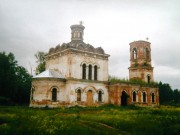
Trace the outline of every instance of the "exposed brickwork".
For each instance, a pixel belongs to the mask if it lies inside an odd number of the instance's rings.
[[[109,102],[110,104],[121,105],[121,99],[122,93],[123,91],[127,93],[127,105],[131,105],[132,104],[142,106],[158,106],[159,104],[159,97],[158,88],[145,87],[141,87],[137,85],[132,85],[120,84],[116,84],[114,85],[110,85],[108,86],[109,94]],[[136,100],[134,103],[132,96],[133,92],[136,92]],[[146,92],[146,100],[147,101],[143,102],[143,98],[142,93],[145,92]],[[154,93],[154,102],[152,102],[152,93]]]
[[[143,41],[139,40],[141,41],[135,41],[131,43],[130,44],[130,61],[129,74],[129,78],[132,79],[139,79],[143,81],[148,82],[148,75],[151,83],[152,82],[154,81],[153,71],[153,67],[151,65],[151,51],[150,42]]]

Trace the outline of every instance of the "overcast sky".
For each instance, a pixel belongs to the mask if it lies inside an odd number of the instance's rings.
[[[128,68],[130,64],[129,59],[129,43],[138,40],[144,40],[148,37],[151,43],[152,55],[152,64],[154,68],[154,77],[155,81],[161,81],[164,83],[169,83],[173,89],[177,88],[180,89],[180,11],[180,0],[52,0],[0,0],[0,51],[11,52],[14,54],[19,63],[30,71],[31,66],[34,70],[36,66],[34,54],[38,51],[48,52],[49,48],[54,47],[58,44],[69,42],[71,37],[70,25],[77,24],[82,20],[85,27],[84,34],[84,42],[88,43],[96,47],[100,46],[104,49],[106,53],[111,55],[109,59],[109,74],[112,75],[123,78],[128,78]]]

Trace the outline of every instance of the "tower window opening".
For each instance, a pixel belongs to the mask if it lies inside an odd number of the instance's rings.
[[[82,69],[82,79],[86,79],[86,64],[83,64]]]
[[[73,35],[74,39],[76,36],[76,32],[74,32]]]
[[[149,51],[147,47],[146,49],[146,60],[150,59],[149,58]]]
[[[97,66],[95,64],[94,69],[94,80],[97,80]]]
[[[137,58],[137,49],[135,48],[133,48],[133,59],[136,60]]]
[[[136,102],[136,92],[134,90],[133,95],[133,102]]]
[[[150,84],[151,79],[150,75],[147,75],[147,83]]]
[[[89,70],[88,79],[91,80],[92,80],[92,65],[89,65]]]
[[[54,88],[52,90],[52,101],[55,102],[57,101],[57,90],[58,89]]]
[[[78,39],[80,36],[80,32],[78,32]]]
[[[82,38],[82,32],[80,32],[80,38]]]
[[[79,33],[78,32],[74,32],[74,38],[75,38],[79,37]]]

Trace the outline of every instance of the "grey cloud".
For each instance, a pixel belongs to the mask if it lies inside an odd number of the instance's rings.
[[[109,73],[124,78],[128,77],[129,57],[129,42],[140,39],[144,41],[147,36],[150,36],[150,41],[152,44],[152,56],[155,69],[155,80],[162,80],[171,83],[173,87],[180,88],[180,84],[177,83],[180,79],[179,77],[171,74],[166,75],[160,71],[160,66],[165,66],[177,72],[180,72],[180,62],[179,58],[180,42],[179,38],[180,34],[180,20],[179,13],[180,11],[179,7],[180,1],[176,0],[171,1],[167,0],[153,2],[144,0],[131,0],[123,1],[115,0],[111,1],[107,0],[99,1],[77,0],[73,1],[73,0],[68,1],[64,0],[51,1],[45,0],[44,1],[36,0],[27,1],[21,0],[1,0],[0,3],[0,51],[13,52],[20,64],[28,68],[30,62],[34,69],[36,65],[34,55],[38,51],[43,51],[47,52],[50,47],[55,47],[57,44],[70,41],[70,30],[69,26],[80,21],[82,19],[86,28],[85,29],[85,41],[95,46],[100,46],[104,48],[105,52],[111,55],[109,63]],[[137,25],[141,22],[141,26]]]

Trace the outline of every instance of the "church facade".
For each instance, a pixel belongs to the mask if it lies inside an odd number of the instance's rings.
[[[126,84],[108,84],[108,59],[110,55],[106,54],[101,47],[94,48],[92,45],[88,44],[83,41],[84,29],[85,27],[81,24],[76,25],[71,25],[71,41],[68,43],[63,43],[62,45],[58,45],[54,48],[50,48],[48,53],[45,57],[46,65],[46,71],[45,71],[34,77],[33,76],[30,103],[30,107],[44,107],[75,106],[75,105],[82,106],[96,106],[108,104],[123,105],[128,105],[132,104],[144,106],[155,106],[159,105],[159,101],[158,88],[152,87],[141,87],[140,85]],[[129,75],[129,79],[139,79],[145,82],[149,83],[153,82],[153,68],[151,65],[151,52],[150,43],[145,41],[138,41],[130,43],[130,60]]]

